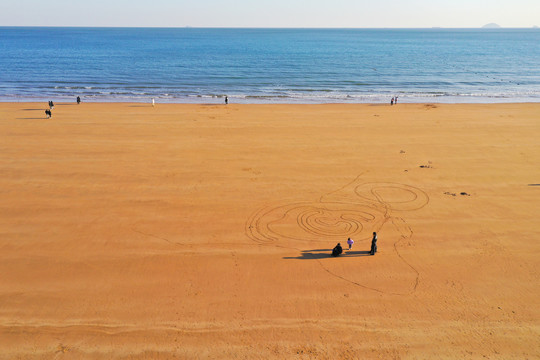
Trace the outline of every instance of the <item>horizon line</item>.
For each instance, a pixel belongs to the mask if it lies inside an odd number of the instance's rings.
[[[359,29],[359,30],[394,29],[472,29],[495,30],[500,29],[540,29],[537,25],[526,27],[505,27],[501,26],[497,27],[486,27],[482,26],[474,27],[444,27],[440,26],[422,27],[273,27],[225,26],[156,26],[108,26],[68,25],[0,25],[0,28],[144,28],[167,29],[183,29],[187,28],[200,29],[330,29],[352,29],[350,30]]]

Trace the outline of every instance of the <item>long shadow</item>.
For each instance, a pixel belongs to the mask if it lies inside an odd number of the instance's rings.
[[[21,109],[24,111],[40,111],[38,110],[44,111],[45,108],[41,108],[43,109]]]
[[[46,120],[48,118],[44,117],[40,117],[42,118],[15,118],[18,120],[44,120],[42,119]]]
[[[313,250],[306,250],[302,251],[300,255],[296,257],[283,257],[283,259],[311,260],[313,260],[325,258],[332,257],[331,255],[332,249],[315,249]],[[371,256],[369,251],[349,251],[345,250],[339,257],[350,257]]]

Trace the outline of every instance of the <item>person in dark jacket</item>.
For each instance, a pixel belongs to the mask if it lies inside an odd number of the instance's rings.
[[[343,250],[339,242],[334,248],[332,251],[332,256],[336,257],[342,254]]]
[[[377,233],[375,232],[373,232],[373,236],[372,240],[371,247],[370,255],[374,255],[377,251]]]

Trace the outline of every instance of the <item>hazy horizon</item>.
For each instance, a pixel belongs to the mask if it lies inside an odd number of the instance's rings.
[[[105,25],[101,26],[90,26],[68,25],[0,25],[0,28],[136,28],[175,29],[191,28],[198,29],[329,29],[329,30],[333,29],[340,30],[338,29],[378,30],[393,29],[397,30],[401,29],[406,30],[422,29],[420,30],[439,29],[462,30],[473,29],[495,30],[500,29],[540,29],[538,26],[522,27],[507,27],[485,28],[485,24],[481,26],[471,27],[442,27],[438,26],[426,27],[294,27],[290,26],[284,27],[270,27],[272,26],[263,27],[245,26],[247,27],[237,26],[109,26]]]
[[[479,28],[490,23],[495,23],[504,28],[530,28],[540,25],[540,0],[515,0],[511,2],[500,0],[456,0],[451,3],[440,0],[411,0],[407,2],[396,0],[388,0],[383,3],[375,3],[365,0],[336,0],[331,3],[323,0],[262,0],[255,2],[247,0],[201,0],[197,1],[179,0],[155,0],[150,3],[143,0],[95,0],[91,2],[78,2],[63,0],[27,0],[0,4],[0,26],[95,27],[152,27],[175,28],[191,27],[206,28],[359,28],[363,29],[390,28]]]

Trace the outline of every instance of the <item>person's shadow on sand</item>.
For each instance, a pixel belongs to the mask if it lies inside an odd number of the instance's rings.
[[[306,250],[302,251],[300,256],[295,257],[283,257],[283,259],[311,260],[331,257],[332,249],[315,249],[311,250]],[[336,258],[343,257],[353,257],[366,256],[370,256],[370,251],[368,250],[366,251],[345,251],[339,256]]]

